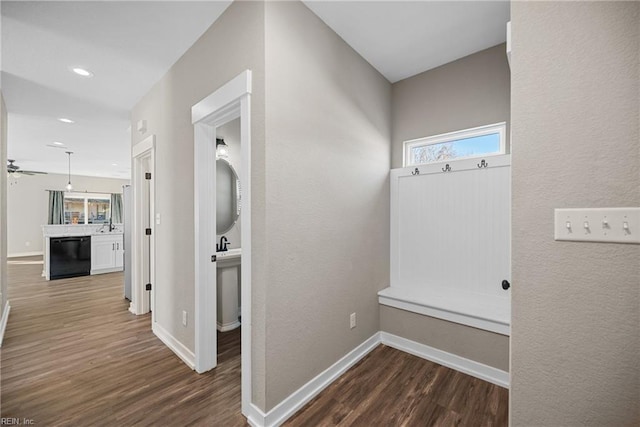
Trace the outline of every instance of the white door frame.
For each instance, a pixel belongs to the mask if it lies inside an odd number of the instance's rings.
[[[149,303],[148,292],[145,290],[143,256],[143,248],[146,238],[144,231],[144,220],[142,216],[145,211],[142,207],[146,200],[141,200],[144,193],[140,190],[146,185],[144,174],[146,170],[142,167],[142,161],[149,158],[149,167],[152,177],[149,186],[150,195],[149,218],[153,232],[150,237],[150,247],[149,260],[151,269],[149,280],[153,287],[156,287],[155,276],[155,230],[152,224],[155,217],[155,135],[151,135],[132,147],[132,183],[133,217],[131,246],[132,288],[132,299],[129,310],[136,315],[145,314],[152,310],[152,326],[155,321],[155,290],[151,291],[151,307]]]
[[[241,339],[241,380],[242,414],[249,415],[252,391],[251,376],[251,185],[251,163],[250,104],[252,80],[251,70],[246,70],[241,73],[192,107],[192,122],[194,126],[194,186],[195,240],[195,369],[200,373],[213,369],[217,364],[216,346],[216,290],[214,286],[216,278],[216,264],[211,257],[215,252],[216,229],[215,224],[215,197],[211,197],[215,190],[212,186],[215,178],[215,131],[217,127],[236,118],[240,117],[241,161],[240,181],[242,186],[242,206],[240,216],[241,232],[241,316],[242,320]]]

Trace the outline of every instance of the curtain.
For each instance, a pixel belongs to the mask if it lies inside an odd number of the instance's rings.
[[[122,215],[123,217],[123,208],[122,210],[123,203],[122,194],[118,193],[114,193],[116,194],[111,194],[111,215],[112,223],[123,223]]]
[[[48,224],[64,224],[64,191],[56,191],[50,190],[49,193],[48,221]]]

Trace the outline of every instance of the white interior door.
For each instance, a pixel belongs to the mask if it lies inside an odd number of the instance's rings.
[[[196,252],[195,266],[198,284],[196,286],[196,371],[200,373],[213,369],[217,364],[217,352],[216,321],[217,315],[216,238],[216,202],[215,123],[202,122],[194,124],[195,144],[194,149],[195,217],[195,230]]]
[[[131,246],[132,292],[132,299],[130,311],[138,315],[147,313],[154,307],[155,295],[155,231],[152,223],[155,213],[154,191],[155,173],[155,136],[151,135],[133,147],[133,177],[132,193],[133,205]],[[152,325],[155,321],[155,313],[152,317]],[[151,290],[146,289],[151,285]]]

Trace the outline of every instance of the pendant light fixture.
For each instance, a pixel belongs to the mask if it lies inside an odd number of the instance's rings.
[[[71,154],[73,154],[73,152],[67,151],[66,154],[68,154],[68,163],[69,167],[68,170],[68,183],[66,186],[66,191],[68,192],[72,191],[73,188],[71,182]]]
[[[216,159],[225,159],[230,156],[229,155],[229,147],[228,145],[224,143],[224,139],[220,138],[216,138]]]

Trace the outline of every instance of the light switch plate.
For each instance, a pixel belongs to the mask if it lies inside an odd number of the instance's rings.
[[[640,208],[634,207],[632,208],[603,208],[555,209],[555,240],[570,241],[599,242],[626,243],[640,244]]]

